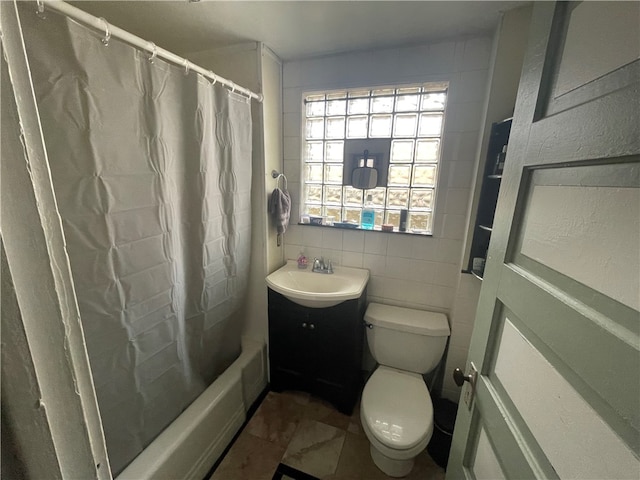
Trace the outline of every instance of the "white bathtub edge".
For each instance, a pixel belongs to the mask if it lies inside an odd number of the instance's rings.
[[[243,338],[241,356],[224,372],[130,464],[117,476],[116,480],[166,480],[188,479],[201,480],[222,453],[245,421],[247,410],[258,397],[267,384],[266,349],[265,344]]]

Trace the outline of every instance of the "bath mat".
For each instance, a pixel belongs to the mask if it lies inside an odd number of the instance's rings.
[[[319,480],[318,478],[311,475],[298,470],[282,463],[280,463],[277,468],[272,480]]]

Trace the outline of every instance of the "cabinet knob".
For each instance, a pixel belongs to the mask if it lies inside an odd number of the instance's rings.
[[[302,323],[302,328],[307,328],[307,323],[305,322]]]
[[[313,330],[314,328],[315,330],[315,326],[314,324],[310,324],[309,327],[309,328]]]

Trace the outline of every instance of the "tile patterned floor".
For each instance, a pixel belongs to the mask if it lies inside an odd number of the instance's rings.
[[[327,403],[300,392],[269,392],[212,476],[209,480],[271,480],[280,462],[320,479],[335,480],[386,480],[392,478],[386,476],[374,465],[369,452],[369,443],[362,429],[358,405],[351,416],[343,415]],[[417,457],[415,467],[406,479],[444,480],[444,470],[436,465],[425,450]]]

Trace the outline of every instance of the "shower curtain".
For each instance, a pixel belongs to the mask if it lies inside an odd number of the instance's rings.
[[[44,20],[36,16],[34,3],[20,4],[20,14],[56,196],[64,230],[112,471],[117,474],[197,397],[240,353],[240,334],[237,313],[243,300],[248,280],[250,253],[251,117],[249,100],[177,66],[173,66],[112,38],[106,47],[97,33],[51,11]]]

